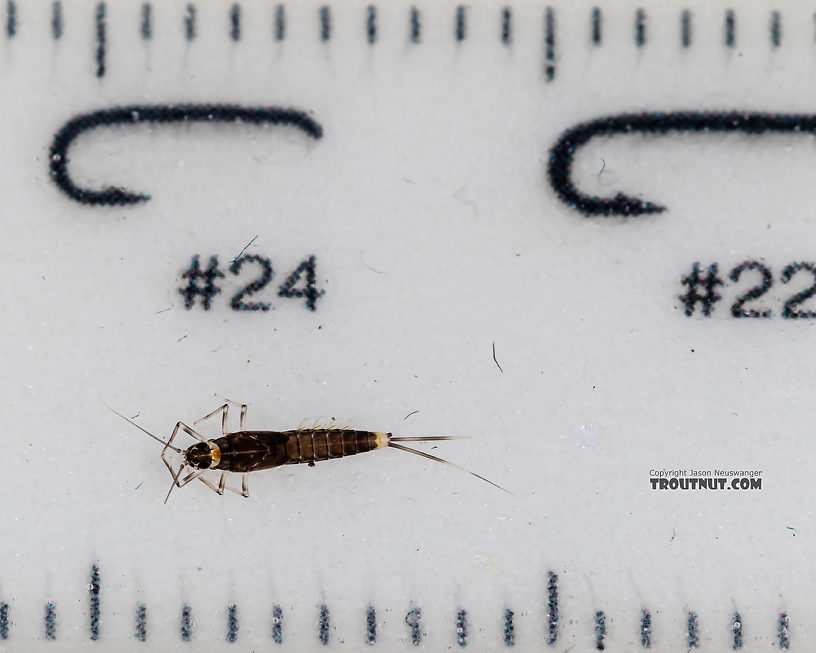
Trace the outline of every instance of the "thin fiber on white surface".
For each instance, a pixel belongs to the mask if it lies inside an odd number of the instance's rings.
[[[274,41],[274,3],[242,1],[240,41],[229,39],[229,4],[198,2],[196,40],[184,39],[185,1],[152,3],[153,39],[142,40],[139,2],[107,2],[105,76],[96,77],[94,2],[63,2],[65,32],[57,42],[50,35],[51,3],[17,3],[17,33],[0,47],[3,335],[0,341],[4,475],[0,504],[0,602],[7,602],[12,624],[0,650],[78,649],[88,647],[90,567],[100,569],[100,644],[127,650],[176,650],[184,603],[191,605],[195,650],[228,650],[228,605],[236,605],[241,649],[316,650],[322,604],[329,608],[328,650],[358,649],[366,644],[366,610],[376,608],[378,650],[413,651],[407,613],[421,607],[421,650],[457,649],[457,614],[467,610],[468,645],[475,650],[503,650],[506,609],[514,612],[515,651],[548,649],[548,573],[558,575],[557,650],[594,651],[602,611],[606,651],[639,649],[643,609],[650,611],[654,650],[687,650],[690,612],[702,651],[731,648],[733,614],[742,615],[745,651],[779,646],[779,614],[789,614],[790,649],[805,650],[812,627],[813,564],[811,320],[783,320],[783,301],[813,282],[801,271],[786,285],[778,278],[787,263],[813,260],[813,135],[670,134],[596,138],[577,154],[572,175],[583,192],[607,197],[621,191],[658,202],[669,211],[635,218],[584,216],[561,203],[547,182],[548,151],[565,129],[601,116],[650,111],[813,111],[812,9],[792,3],[782,6],[782,45],[769,43],[770,8],[762,2],[739,2],[737,47],[723,46],[724,2],[646,3],[646,43],[634,45],[635,2],[603,5],[603,43],[591,44],[591,2],[555,2],[555,77],[546,81],[544,4],[514,4],[512,45],[500,41],[502,3],[470,3],[465,40],[455,40],[456,2],[420,3],[422,40],[410,42],[409,3],[377,4],[377,40],[366,42],[366,2],[331,3],[332,38],[320,42],[319,2],[286,3],[286,39]],[[249,404],[248,428],[283,430],[320,417],[398,435],[468,435],[431,451],[509,488],[508,495],[456,470],[391,449],[341,460],[252,474],[249,499],[216,495],[199,482],[177,490],[161,505],[171,481],[155,443],[108,411],[100,399],[161,437],[218,407],[213,392]],[[75,115],[119,105],[218,103],[289,107],[308,112],[325,130],[317,142],[290,128],[241,125],[139,125],[90,131],[71,146],[70,174],[89,189],[118,186],[151,194],[150,202],[129,206],[85,206],[68,199],[49,179],[48,154],[55,131]],[[775,313],[771,319],[734,319],[729,305],[759,277],[726,286],[711,318],[683,315],[681,276],[717,261],[722,277],[747,258],[766,262],[775,282],[761,303]],[[761,492],[655,492],[648,481],[651,469],[762,469]],[[194,255],[217,255],[226,276],[210,311],[184,308],[181,275]],[[233,312],[229,298],[261,271],[248,263],[239,277],[228,273],[230,260],[244,252],[270,258],[275,277],[253,300],[272,303],[269,312]],[[318,310],[276,295],[277,286],[310,254],[317,260]],[[693,45],[679,46],[681,9],[693,12]],[[56,606],[57,641],[44,641],[44,605]],[[272,639],[274,605],[283,608],[283,644]],[[135,637],[141,603],[146,606],[147,641]]]

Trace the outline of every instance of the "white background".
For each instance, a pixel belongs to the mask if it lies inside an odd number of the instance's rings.
[[[736,49],[723,47],[721,3],[693,2],[693,46],[679,48],[679,4],[647,3],[647,45],[634,47],[634,2],[603,6],[603,46],[589,43],[589,3],[556,3],[556,77],[550,84],[543,77],[543,4],[514,5],[514,45],[499,42],[500,4],[471,4],[466,41],[454,42],[454,2],[422,5],[422,43],[409,43],[407,3],[378,5],[378,42],[365,42],[365,3],[334,4],[331,42],[318,40],[317,3],[288,3],[286,41],[272,41],[272,3],[243,2],[241,42],[228,40],[228,5],[198,3],[198,39],[183,40],[184,2],[153,3],[154,40],[140,41],[138,2],[108,2],[107,75],[95,78],[93,2],[65,1],[65,36],[56,44],[50,37],[50,3],[18,6],[18,34],[0,47],[2,137],[3,399],[4,480],[0,508],[0,599],[9,603],[12,626],[5,650],[34,650],[41,641],[44,602],[56,604],[60,651],[87,646],[89,569],[96,561],[102,573],[102,641],[139,650],[177,648],[181,605],[192,604],[196,650],[223,650],[228,603],[238,604],[241,648],[271,647],[271,606],[284,608],[284,651],[315,650],[320,603],[331,609],[330,649],[363,646],[367,605],[378,609],[378,650],[413,650],[403,616],[414,605],[422,607],[423,650],[455,648],[455,614],[468,609],[471,648],[500,650],[505,607],[516,612],[517,651],[540,650],[545,643],[547,571],[559,574],[559,650],[593,650],[595,610],[607,613],[607,650],[634,650],[642,607],[652,611],[656,650],[685,650],[687,612],[697,612],[702,648],[727,648],[733,611],[743,616],[746,651],[775,646],[778,613],[789,613],[791,646],[804,648],[812,628],[813,565],[811,321],[780,318],[783,300],[811,283],[804,272],[783,286],[778,277],[786,263],[813,260],[813,136],[638,136],[594,140],[577,157],[574,176],[583,190],[604,196],[624,191],[670,207],[665,214],[632,218],[583,217],[557,200],[546,179],[547,152],[562,131],[583,120],[624,112],[694,110],[812,111],[814,62],[810,9],[782,5],[783,42],[777,50],[769,45],[769,6],[739,2]],[[395,451],[252,475],[249,500],[190,484],[161,505],[171,479],[159,458],[160,446],[106,410],[103,400],[165,438],[178,419],[189,423],[218,406],[214,393],[249,403],[249,428],[284,430],[320,416],[401,435],[472,435],[433,451],[510,488],[508,495],[458,471]],[[75,114],[123,104],[220,102],[292,107],[309,112],[326,130],[319,143],[292,129],[194,125],[104,129],[81,137],[70,151],[72,177],[93,189],[120,185],[153,195],[146,205],[90,208],[67,199],[48,179],[48,148],[56,130]],[[273,303],[270,313],[234,313],[228,299],[256,270],[227,278],[211,312],[185,309],[177,289],[192,255],[218,255],[223,269],[257,235],[247,252],[271,258],[277,276],[259,299]],[[719,262],[722,275],[747,258],[763,259],[774,272],[774,287],[759,303],[775,311],[771,320],[734,320],[729,304],[757,278],[726,286],[711,318],[684,317],[678,297],[693,262]],[[681,493],[650,490],[649,469],[763,469],[762,491]],[[326,291],[314,314],[274,290],[309,253],[317,257],[318,285]],[[134,641],[136,605],[148,605],[148,643]]]

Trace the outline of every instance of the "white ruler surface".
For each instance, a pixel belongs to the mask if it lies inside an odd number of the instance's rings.
[[[98,645],[123,651],[546,651],[809,650],[813,647],[816,520],[813,513],[816,313],[816,217],[814,213],[816,8],[800,2],[457,2],[57,1],[6,0],[0,20],[0,213],[4,319],[0,348],[4,455],[0,547],[0,651],[85,651]],[[248,404],[247,429],[284,431],[318,420],[401,436],[453,435],[472,439],[416,446],[505,486],[508,494],[461,471],[393,449],[251,473],[247,499],[193,482],[165,497],[171,482],[159,444],[109,411],[105,403],[162,439],[222,405],[215,394]],[[196,426],[207,439],[222,435],[216,418]]]

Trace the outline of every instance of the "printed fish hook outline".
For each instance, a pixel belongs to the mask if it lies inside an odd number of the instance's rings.
[[[147,122],[157,124],[201,122],[244,123],[260,126],[269,125],[286,125],[296,127],[315,140],[319,140],[323,134],[322,126],[304,112],[298,110],[275,107],[249,107],[237,105],[202,104],[177,104],[173,105],[139,105],[121,106],[78,115],[70,120],[55,134],[50,150],[50,176],[59,189],[72,199],[83,204],[98,205],[125,205],[148,201],[151,195],[130,191],[121,187],[108,187],[101,190],[93,190],[76,184],[68,172],[68,151],[72,143],[85,132],[101,127],[130,125]]]
[[[798,114],[776,114],[757,112],[701,112],[686,111],[668,113],[654,112],[608,116],[575,125],[562,134],[550,151],[548,174],[550,184],[560,200],[570,207],[589,216],[595,215],[612,216],[634,216],[664,212],[667,207],[619,192],[613,197],[607,198],[581,193],[572,181],[572,165],[577,150],[595,137],[640,133],[666,134],[670,132],[742,132],[752,135],[774,132],[783,133],[816,132],[816,115]]]

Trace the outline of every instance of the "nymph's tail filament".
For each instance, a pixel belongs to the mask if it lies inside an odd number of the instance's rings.
[[[453,440],[470,439],[470,436],[401,436],[397,437],[391,436],[390,441],[400,441],[407,442],[411,441],[416,442],[436,441],[449,440]]]
[[[510,493],[510,491],[482,476],[461,466],[446,460],[421,451],[404,446],[396,443],[402,441],[433,441],[463,439],[468,439],[468,436],[454,436],[394,437],[392,436],[389,440],[388,446],[397,449],[404,451],[457,468],[488,483],[493,486],[506,492]]]

